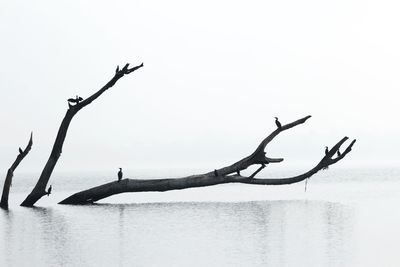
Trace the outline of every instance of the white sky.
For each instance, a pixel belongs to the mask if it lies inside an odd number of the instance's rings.
[[[262,139],[275,128],[273,116],[277,116],[285,123],[310,114],[314,117],[305,124],[279,136],[267,150],[268,157],[285,157],[284,169],[299,164],[313,165],[321,158],[325,145],[332,145],[345,135],[358,140],[352,153],[339,166],[386,166],[400,163],[398,109],[400,81],[400,3],[396,1],[316,1],[309,0],[299,1],[165,1],[147,0],[143,1],[0,1],[0,98],[2,102],[0,109],[1,136],[0,141],[0,166],[5,173],[17,154],[18,146],[26,146],[30,130],[34,130],[34,147],[18,170],[41,171],[48,157],[60,123],[67,109],[66,99],[77,94],[85,98],[95,92],[113,75],[116,65],[145,63],[145,67],[121,80],[95,102],[79,112],[71,124],[57,170],[113,170],[120,166],[132,170],[153,167],[202,167],[212,169],[229,164],[251,153]]]

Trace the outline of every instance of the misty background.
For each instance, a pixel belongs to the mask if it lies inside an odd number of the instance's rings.
[[[34,142],[32,150],[17,171],[22,172],[40,172],[49,156],[59,126],[68,107],[66,99],[77,95],[86,98],[103,86],[113,75],[117,65],[145,63],[143,68],[125,77],[93,103],[79,112],[72,121],[56,171],[115,171],[122,166],[128,176],[134,176],[140,168],[202,168],[207,171],[230,164],[251,153],[265,136],[275,129],[274,116],[287,123],[308,115],[314,116],[304,124],[281,134],[266,148],[269,157],[285,157],[285,162],[272,168],[312,167],[322,158],[325,145],[332,146],[344,136],[358,139],[353,152],[335,167],[382,167],[399,165],[399,114],[400,36],[398,32],[400,3],[393,1],[170,1],[147,1],[0,1],[0,8],[0,100],[1,137],[0,142],[0,167],[4,174],[17,155],[19,146],[26,147],[30,131],[34,131]]]

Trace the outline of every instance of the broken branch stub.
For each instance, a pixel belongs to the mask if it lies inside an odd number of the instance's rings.
[[[27,145],[25,149],[23,151],[20,147],[19,149],[19,153],[16,158],[14,162],[8,170],[7,173],[6,178],[4,183],[2,195],[0,203],[0,207],[4,209],[8,209],[8,204],[9,194],[10,188],[12,184],[12,180],[14,173],[15,170],[23,159],[24,159],[31,149],[31,148],[33,144],[33,133],[31,132],[30,138]]]

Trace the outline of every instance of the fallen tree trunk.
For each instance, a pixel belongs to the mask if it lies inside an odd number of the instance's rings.
[[[9,169],[8,169],[6,178],[4,183],[2,195],[0,205],[0,207],[4,209],[8,209],[8,201],[10,188],[12,184],[12,180],[14,173],[15,170],[31,149],[33,142],[33,134],[31,133],[29,141],[25,149],[23,151],[20,147],[19,149],[19,153],[14,162]]]
[[[129,64],[126,64],[121,70],[117,67],[115,74],[111,80],[98,91],[88,98],[84,100],[77,96],[76,99],[69,99],[69,108],[60,126],[49,158],[43,170],[37,183],[32,191],[22,203],[21,206],[31,207],[43,196],[47,194],[46,187],[56,164],[60,156],[61,156],[63,144],[71,121],[76,114],[84,107],[88,105],[116,83],[119,79],[123,77],[124,75],[129,74],[138,69],[143,67],[143,63],[140,65],[129,69]],[[74,103],[74,105],[70,104],[70,103]]]
[[[59,204],[74,204],[76,205],[89,204],[113,195],[128,192],[165,191],[208,186],[227,183],[242,183],[258,185],[279,185],[296,183],[304,180],[310,177],[319,171],[343,159],[350,151],[356,140],[353,140],[343,153],[334,158],[341,146],[349,137],[343,138],[327,152],[320,162],[312,169],[302,174],[293,177],[283,178],[271,178],[267,179],[254,177],[268,164],[283,161],[283,158],[268,158],[264,152],[267,145],[270,142],[280,133],[293,127],[303,123],[312,116],[307,116],[303,118],[278,128],[263,140],[254,152],[250,155],[229,166],[218,169],[204,174],[196,175],[180,178],[158,179],[126,179],[105,184],[86,190],[74,194],[60,202]],[[260,166],[253,174],[248,177],[240,175],[240,171],[245,169],[254,164],[260,164]]]

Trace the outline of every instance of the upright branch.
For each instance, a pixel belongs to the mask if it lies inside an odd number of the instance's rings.
[[[84,100],[78,96],[74,99],[68,99],[69,104],[69,108],[66,113],[64,118],[61,123],[50,155],[48,160],[43,170],[37,183],[32,191],[22,203],[21,206],[25,206],[30,207],[34,205],[41,197],[47,194],[46,187],[56,164],[60,156],[61,156],[63,144],[71,121],[78,112],[80,110],[91,103],[101,95],[107,90],[113,86],[117,81],[125,75],[127,75],[142,67],[143,67],[143,63],[137,66],[129,68],[129,62],[120,70],[118,66],[114,75],[109,82],[106,83],[102,88],[86,99]]]
[[[99,200],[116,194],[128,192],[162,191],[176,190],[197,187],[203,187],[226,183],[240,183],[264,185],[274,185],[289,184],[301,181],[312,176],[320,170],[341,160],[350,152],[355,140],[346,149],[340,156],[334,158],[335,153],[339,150],[340,146],[349,138],[345,137],[336,144],[322,159],[314,168],[298,176],[286,178],[263,179],[255,178],[258,173],[269,163],[282,162],[284,158],[270,158],[266,156],[265,148],[274,138],[284,131],[290,129],[307,121],[312,116],[307,116],[288,124],[281,125],[263,140],[253,153],[231,165],[202,174],[189,176],[180,178],[154,179],[124,179],[120,181],[115,181],[85,190],[72,195],[59,203],[62,204],[89,204]],[[254,173],[247,177],[240,174],[239,172],[253,165],[261,165]]]
[[[220,175],[226,175],[234,173],[246,169],[250,166],[256,164],[265,165],[265,164],[282,162],[285,159],[281,158],[270,158],[266,156],[265,148],[277,135],[287,130],[304,123],[311,117],[310,115],[300,119],[282,126],[273,131],[273,132],[264,139],[261,142],[254,152],[248,156],[242,159],[231,165],[217,170]]]
[[[12,180],[15,169],[17,168],[20,163],[30,151],[33,143],[33,134],[31,133],[29,141],[25,149],[23,151],[20,147],[19,149],[19,153],[16,158],[14,162],[8,170],[7,173],[3,188],[2,196],[1,198],[0,207],[4,209],[8,209],[8,201],[10,188],[12,184]]]

